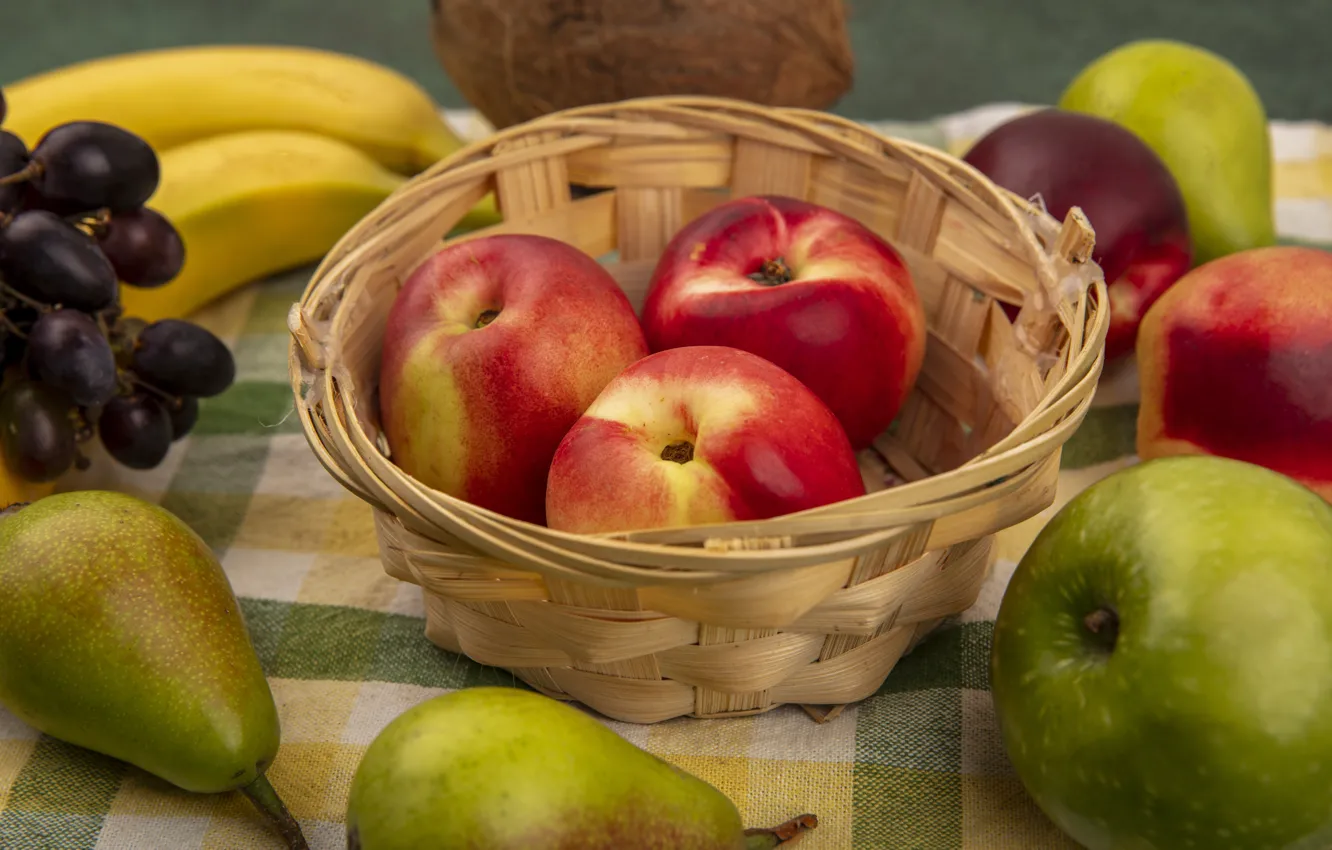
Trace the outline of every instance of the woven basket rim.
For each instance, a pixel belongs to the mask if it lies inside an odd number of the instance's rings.
[[[970,493],[983,500],[1008,481],[1035,470],[1061,448],[1086,414],[1104,361],[1104,343],[1109,317],[1106,283],[1088,256],[1082,257],[1084,286],[1070,295],[1052,263],[1061,225],[1036,204],[999,187],[962,160],[920,142],[888,136],[846,118],[814,110],[766,107],[722,98],[687,96],[639,98],[560,111],[512,126],[475,141],[412,178],[339,239],[320,264],[289,314],[289,371],[303,432],[321,465],[352,494],[400,519],[405,511],[430,526],[432,519],[405,500],[409,497],[431,507],[456,527],[465,527],[493,553],[516,545],[527,558],[551,559],[550,569],[568,568],[609,579],[662,577],[660,568],[640,565],[665,560],[695,581],[729,577],[852,556],[884,544],[911,522],[930,518],[931,509],[946,512],[948,501]],[[323,415],[323,426],[341,451],[357,454],[365,465],[387,464],[397,471],[397,481],[381,488],[389,500],[367,492],[324,443],[315,408],[306,398],[307,379],[317,375],[319,387],[309,387],[325,405],[340,394],[345,405],[348,388],[340,387],[336,364],[325,359],[328,340],[318,340],[311,311],[324,288],[335,285],[339,268],[355,250],[371,222],[441,176],[465,173],[474,179],[497,171],[493,150],[506,141],[595,119],[622,121],[663,108],[739,115],[811,137],[853,155],[876,156],[856,139],[871,139],[924,173],[956,172],[997,202],[1006,226],[1013,228],[1030,252],[1039,283],[1033,302],[1046,298],[1046,316],[1062,310],[1086,333],[1080,348],[1070,354],[1059,382],[1008,436],[959,467],[840,503],[843,508],[883,498],[890,491],[893,507],[870,509],[866,517],[900,516],[902,521],[849,532],[833,542],[717,552],[699,544],[707,539],[751,539],[757,536],[782,537],[782,526],[818,525],[823,507],[771,519],[672,529],[589,535],[562,532],[501,515],[423,485],[380,456],[354,416]],[[981,486],[961,484],[983,473],[990,476]],[[336,323],[342,301],[322,321]],[[599,567],[607,558],[615,563],[609,572]],[[645,117],[638,120],[660,123],[664,120]]]

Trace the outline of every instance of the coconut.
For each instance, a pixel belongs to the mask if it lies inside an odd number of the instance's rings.
[[[500,129],[557,110],[636,97],[687,94],[730,97],[771,106],[828,109],[852,85],[853,61],[842,0],[432,0],[433,40],[436,57],[464,97],[493,125]]]

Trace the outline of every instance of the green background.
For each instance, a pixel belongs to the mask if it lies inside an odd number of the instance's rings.
[[[1094,57],[1127,40],[1144,37],[1175,37],[1215,50],[1235,62],[1253,81],[1273,118],[1332,121],[1332,0],[927,0],[848,0],[858,85],[834,110],[850,117],[921,119],[994,101],[1052,102],[1072,75]],[[89,57],[146,48],[218,42],[287,43],[334,49],[365,56],[397,68],[416,78],[447,106],[465,105],[432,56],[428,35],[430,0],[0,0],[0,84]]]

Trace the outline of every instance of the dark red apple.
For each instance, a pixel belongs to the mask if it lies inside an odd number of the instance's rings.
[[[1158,155],[1133,132],[1114,122],[1089,115],[1050,108],[1028,112],[1000,125],[977,141],[963,159],[1001,186],[1025,198],[1040,194],[1050,215],[1061,220],[1072,205],[1083,209],[1096,233],[1095,261],[1102,267],[1109,289],[1111,321],[1106,343],[1107,360],[1132,352],[1143,314],[1191,266],[1193,254],[1185,205],[1178,184]]]

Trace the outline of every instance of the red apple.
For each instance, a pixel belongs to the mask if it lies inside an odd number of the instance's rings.
[[[611,382],[561,442],[551,465],[546,494],[546,511],[550,527],[573,532],[595,533],[768,518],[864,495],[865,489],[850,442],[834,414],[808,387],[773,363],[745,351],[721,346],[687,346],[655,353],[633,364]]]
[[[1314,248],[1281,246],[1246,250],[1205,263],[1182,278],[1150,309],[1142,325],[1137,347],[1141,394],[1136,448],[1141,459],[1183,454],[1212,454],[1262,465],[1299,481],[1332,502],[1332,253]]]
[[[742,349],[766,358],[801,380],[834,411],[855,449],[865,447],[891,423],[918,376],[925,348],[926,324],[922,306],[905,263],[893,247],[857,221],[831,209],[783,196],[754,196],[726,202],[684,226],[668,244],[653,273],[643,311],[643,325],[652,351],[695,345],[718,345]]]
[[[608,272],[588,255],[566,243],[535,235],[494,235],[444,247],[409,276],[393,305],[385,329],[379,394],[383,426],[395,464],[426,485],[505,515],[537,523],[544,523],[545,481],[551,459],[562,437],[614,376],[648,353],[644,336],[626,296]]]
[[[997,184],[1025,198],[1040,194],[1050,214],[1061,221],[1073,205],[1083,209],[1096,233],[1095,260],[1102,268],[1108,287],[1112,315],[1106,343],[1106,359],[1117,358],[1133,350],[1141,319],[1152,303],[1192,265],[1192,249],[1185,205],[1177,182],[1158,155],[1136,134],[1115,122],[1089,115],[1050,108],[1028,112],[1000,125],[976,142],[963,158]]]

